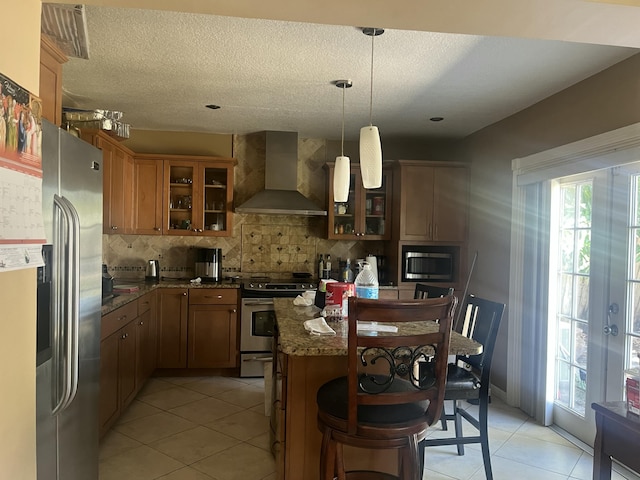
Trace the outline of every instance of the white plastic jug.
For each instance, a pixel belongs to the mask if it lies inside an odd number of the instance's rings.
[[[372,299],[378,299],[378,293],[379,287],[377,279],[373,272],[369,263],[365,261],[362,270],[356,277],[355,281],[356,297]]]

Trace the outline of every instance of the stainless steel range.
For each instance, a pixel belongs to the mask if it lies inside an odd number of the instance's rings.
[[[264,377],[264,363],[272,360],[272,344],[275,327],[275,314],[273,304],[273,297],[295,297],[305,291],[316,289],[316,285],[308,279],[296,279],[285,281],[272,281],[266,279],[251,279],[243,283],[241,290],[241,318],[240,333],[241,337],[240,346],[241,356],[240,377]]]

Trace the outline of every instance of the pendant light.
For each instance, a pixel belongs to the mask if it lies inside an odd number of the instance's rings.
[[[351,80],[338,80],[334,83],[337,87],[342,89],[342,125],[341,148],[341,155],[336,158],[334,170],[333,187],[334,202],[347,202],[348,198],[350,182],[350,158],[344,155],[344,133],[345,111],[345,90],[353,85]]]
[[[372,117],[373,91],[373,76],[374,68],[373,64],[374,56],[374,41],[375,37],[384,33],[384,29],[367,27],[362,29],[364,34],[371,36],[372,41],[371,50],[371,79],[370,102],[370,125],[361,128],[359,145],[360,153],[360,164],[362,181],[365,189],[371,189],[380,188],[382,184],[382,152],[379,132],[377,127],[373,126]]]

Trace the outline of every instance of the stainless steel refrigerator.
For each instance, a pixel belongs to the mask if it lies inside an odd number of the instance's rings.
[[[43,212],[47,244],[44,249],[45,266],[38,271],[38,308],[36,388],[37,480],[96,480],[98,476],[98,404],[99,382],[102,231],[102,155],[98,149],[43,120],[42,143],[43,183]]]

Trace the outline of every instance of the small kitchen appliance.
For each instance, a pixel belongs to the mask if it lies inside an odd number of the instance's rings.
[[[160,278],[160,269],[158,260],[149,260],[146,269],[145,280],[151,282],[159,282]]]
[[[108,273],[108,269],[106,264],[102,264],[102,301],[112,298],[114,295],[113,288],[114,290],[114,280],[112,276]]]
[[[198,248],[196,251],[195,276],[200,277],[203,282],[217,282],[221,280],[222,264],[222,250],[219,248]]]

